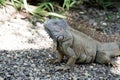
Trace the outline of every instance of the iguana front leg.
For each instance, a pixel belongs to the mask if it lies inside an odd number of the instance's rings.
[[[57,49],[56,52],[55,52],[57,57],[58,58],[54,59],[53,63],[55,64],[56,63],[60,63],[62,60],[63,56],[60,52],[59,53]]]
[[[56,57],[58,58],[53,59],[49,59],[50,62],[54,64],[57,63],[61,62],[63,57],[63,56],[57,49],[57,42],[55,40],[54,43],[52,45],[51,52],[56,54]]]
[[[63,57],[63,55],[57,50],[54,52],[52,52],[56,54],[56,58],[52,59],[47,60],[49,61],[49,62],[54,64],[59,63],[62,61]]]
[[[69,47],[68,47],[64,50],[66,51],[66,55],[68,55],[68,60],[66,65],[73,66],[75,64],[76,58],[77,58],[73,49]]]
[[[68,58],[68,60],[65,66],[66,67],[70,68],[68,67],[73,66],[74,66],[75,62],[77,58],[77,57],[74,51],[70,46],[72,45],[72,39],[70,39],[62,43],[62,48],[64,53]]]

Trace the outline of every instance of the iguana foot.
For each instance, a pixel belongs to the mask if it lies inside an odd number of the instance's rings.
[[[66,71],[70,69],[72,67],[68,66],[57,66],[55,69],[58,71]]]
[[[74,66],[66,65],[62,66],[58,66],[54,68],[58,71],[64,71],[73,70],[74,68]]]
[[[120,63],[114,60],[111,60],[109,64],[113,66],[113,67],[117,67],[120,66]]]
[[[48,62],[54,64],[60,63],[62,61],[58,59],[49,59]]]

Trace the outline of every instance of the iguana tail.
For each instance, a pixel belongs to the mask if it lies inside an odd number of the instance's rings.
[[[119,47],[120,50],[120,42],[117,42],[117,43]]]
[[[117,42],[112,42],[110,43],[105,43],[101,44],[98,50],[101,52],[102,52],[111,57],[119,56],[120,54],[120,42],[115,43]]]

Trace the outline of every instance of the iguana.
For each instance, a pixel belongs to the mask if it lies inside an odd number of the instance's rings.
[[[49,35],[53,40],[55,42],[56,46],[55,45],[57,52],[57,59],[53,62],[61,62],[63,58],[63,56],[65,56],[69,59],[68,60],[66,64],[68,66],[72,66],[76,63],[89,63],[94,62],[98,63],[105,64],[109,63],[114,64],[114,62],[112,62],[111,58],[117,56],[119,56],[120,54],[120,42],[103,43],[102,43],[98,41],[93,39],[85,34],[70,27],[67,23],[67,21],[60,19],[51,19],[47,21],[44,24],[45,29]]]

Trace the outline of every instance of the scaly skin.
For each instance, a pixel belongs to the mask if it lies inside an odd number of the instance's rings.
[[[63,58],[63,56],[65,56],[69,59],[68,60],[66,65],[68,66],[72,66],[76,63],[89,63],[94,62],[98,63],[105,64],[111,63],[111,57],[119,56],[120,54],[120,42],[104,43],[99,42],[86,35],[85,34],[78,31],[70,27],[69,26],[65,20],[59,19],[51,19],[47,21],[44,24],[46,30],[50,36],[56,44],[57,46],[56,45],[57,53],[57,58],[54,62],[54,63],[57,62],[61,62]]]

